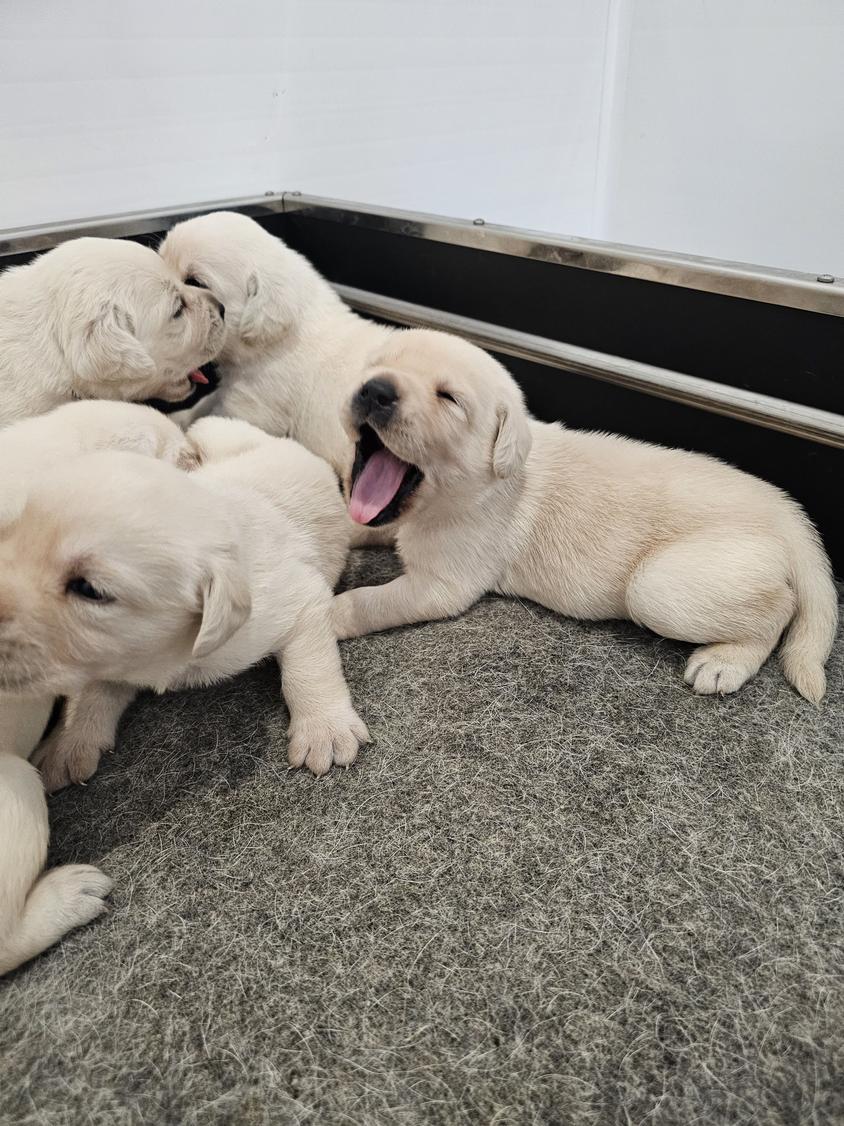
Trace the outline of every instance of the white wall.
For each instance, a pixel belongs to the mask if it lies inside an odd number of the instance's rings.
[[[617,36],[615,99],[609,122],[608,161],[601,209],[596,217],[595,237],[815,272],[844,273],[844,2],[840,0],[620,0],[612,10]]]
[[[189,0],[0,0],[0,228],[260,192],[278,187],[281,170],[281,62],[286,49],[284,6],[272,2],[224,3]]]
[[[0,0],[0,228],[292,188],[327,195],[582,235],[810,270],[844,273],[844,242],[839,201],[844,170],[844,0],[523,0],[222,0]]]
[[[574,231],[591,225],[608,0],[530,0],[528,11],[509,0],[268,0],[26,0],[0,0],[0,227],[291,188],[411,208],[554,228],[562,221]]]

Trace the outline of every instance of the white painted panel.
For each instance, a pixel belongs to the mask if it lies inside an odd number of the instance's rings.
[[[591,226],[607,0],[534,0],[521,8],[508,0],[360,0],[149,0],[127,3],[104,0],[0,2],[0,227],[289,188],[392,205],[584,233]]]
[[[380,0],[352,4],[334,3],[292,5],[287,64],[289,83],[285,128],[285,168],[301,190],[397,206],[558,230],[583,231],[591,227],[607,0],[537,0],[521,5],[505,0],[470,3],[447,0]]]
[[[844,180],[844,0],[524,0],[171,0],[0,0],[0,228],[292,188],[319,194],[695,253],[844,274],[841,184]]]
[[[615,0],[614,19],[621,29],[614,67],[616,82],[608,157],[596,236],[629,243],[816,272],[844,273],[844,4],[839,0]]]
[[[280,169],[279,77],[285,17],[283,5],[254,0],[237,4],[198,0],[150,0],[121,4],[110,0],[29,0],[0,5],[0,226],[10,226],[258,192],[277,186]]]

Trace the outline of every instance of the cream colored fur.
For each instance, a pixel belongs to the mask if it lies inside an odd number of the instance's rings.
[[[334,764],[350,765],[369,733],[351,704],[330,622],[331,591],[345,563],[349,526],[331,469],[296,443],[272,438],[242,422],[206,418],[187,436],[192,458],[204,464],[192,474],[133,452],[99,452],[68,459],[57,474],[46,470],[32,476],[22,502],[0,528],[0,684],[6,691],[69,695],[64,717],[34,756],[49,790],[89,778],[114,740],[120,717],[139,687],[167,688],[211,683],[275,653],[281,665],[283,691],[290,713],[289,763],[323,774]],[[10,753],[0,758],[0,974],[15,967],[102,911],[112,881],[86,865],[58,868],[39,878],[46,854],[47,822],[42,783],[34,767]],[[85,598],[67,585],[85,577],[105,598]]]
[[[141,400],[154,398],[177,402],[191,394],[190,372],[213,357],[222,343],[224,328],[218,303],[207,292],[185,285],[151,249],[129,241],[83,238],[65,243],[24,266],[13,268],[0,275],[0,427],[47,411],[74,398]]]
[[[686,680],[699,693],[730,693],[755,674],[786,632],[781,655],[786,676],[804,697],[818,703],[825,692],[824,666],[836,629],[837,599],[826,554],[805,512],[782,490],[707,456],[652,446],[611,435],[573,431],[530,419],[518,388],[502,366],[479,349],[459,339],[423,330],[396,332],[366,374],[392,382],[399,396],[392,418],[382,425],[371,423],[388,448],[426,474],[398,522],[397,545],[405,566],[404,575],[385,586],[352,590],[334,598],[336,633],[341,639],[412,622],[460,614],[487,590],[532,599],[561,613],[583,619],[628,618],[664,636],[697,644],[687,663]],[[350,433],[356,433],[357,420],[349,404],[344,416]],[[455,404],[437,393],[444,390],[458,400]]]
[[[372,352],[387,340],[392,330],[361,318],[351,311],[310,263],[247,216],[222,211],[183,222],[172,229],[158,251],[164,260],[181,278],[191,277],[208,288],[226,307],[227,331],[225,343],[216,361],[220,387],[196,406],[184,423],[209,413],[245,420],[274,435],[291,437],[330,463],[340,477],[349,472],[354,448],[339,419],[342,407],[357,384]],[[390,542],[391,532],[354,528],[355,543]]]
[[[111,888],[111,880],[97,869],[83,865],[64,866],[42,875],[49,834],[43,784],[35,768],[25,761],[39,742],[53,706],[55,693],[40,691],[33,695],[0,695],[0,975],[48,947],[69,930],[91,920],[105,909],[103,898]],[[67,404],[38,417],[18,422],[0,431],[0,542],[24,513],[32,481],[41,476],[47,481],[60,480],[75,457],[89,451],[111,448],[129,450],[188,468],[197,463],[189,441],[177,425],[152,408],[127,403],[90,400]],[[0,649],[6,646],[7,623],[22,592],[13,586],[0,606]]]
[[[118,718],[136,689],[202,685],[239,672],[272,653],[278,657],[291,718],[289,762],[322,774],[335,762],[349,764],[367,735],[349,700],[329,619],[332,589],[342,569],[348,548],[347,519],[331,468],[296,443],[272,438],[239,421],[208,418],[198,423],[188,437],[203,465],[190,475],[133,454],[100,454],[77,458],[59,484],[40,482],[30,492],[28,505],[0,547],[0,603],[10,585],[19,589],[0,653],[0,682],[18,690],[45,685],[70,697],[66,717],[35,754],[49,791],[93,775],[102,752],[113,744]],[[107,597],[98,602],[65,593],[62,578],[79,572]]]

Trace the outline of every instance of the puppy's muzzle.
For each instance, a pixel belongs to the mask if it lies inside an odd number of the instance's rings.
[[[351,410],[354,421],[359,425],[369,422],[377,426],[385,426],[392,419],[399,401],[399,394],[394,384],[384,378],[373,378],[362,385],[352,399]]]

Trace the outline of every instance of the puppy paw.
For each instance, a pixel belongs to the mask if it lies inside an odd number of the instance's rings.
[[[31,759],[32,763],[41,771],[44,788],[47,793],[54,793],[70,785],[84,782],[91,778],[96,771],[103,751],[109,749],[71,739],[62,728],[58,726],[37,748]]]
[[[332,765],[348,766],[356,760],[359,746],[371,740],[366,726],[351,706],[344,713],[333,716],[310,716],[292,721],[289,730],[288,762],[293,769],[305,766],[317,777],[327,773]]]
[[[177,453],[173,462],[177,468],[181,469],[187,472],[191,472],[200,467],[201,463],[200,453],[188,444]]]
[[[684,678],[685,682],[691,686],[696,694],[705,695],[724,695],[736,692],[758,669],[758,662],[742,659],[742,646],[714,644],[700,647],[692,652],[687,663]]]
[[[93,865],[66,865],[49,871],[40,879],[37,889],[40,907],[51,912],[63,925],[65,931],[91,922],[108,909],[104,901],[114,887],[113,880]]]

